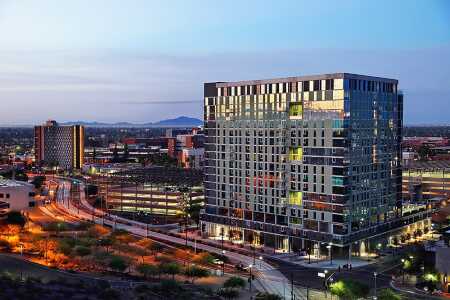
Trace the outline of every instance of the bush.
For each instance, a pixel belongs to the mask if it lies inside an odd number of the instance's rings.
[[[203,252],[198,254],[193,258],[193,262],[199,264],[212,264],[214,260],[214,257],[210,254],[206,252]]]
[[[45,231],[54,232],[58,233],[63,231],[67,231],[68,229],[67,223],[61,222],[52,222],[43,226],[43,230]]]
[[[181,269],[180,265],[179,265],[176,263],[166,263],[159,266],[160,271],[165,274],[172,275],[172,280],[174,280],[176,275],[180,273]]]
[[[71,243],[70,239],[65,239],[58,241],[58,251],[62,253],[67,256],[69,256],[72,252],[72,250],[74,246],[75,245]]]
[[[146,278],[156,276],[159,272],[158,268],[156,266],[148,264],[141,264],[136,267],[136,271],[143,275]]]
[[[109,263],[109,267],[114,270],[119,272],[123,272],[128,267],[128,263],[126,262],[124,258],[118,256],[114,256],[110,261]]]
[[[402,296],[396,293],[392,290],[388,288],[384,289],[383,289],[378,292],[378,299],[381,300],[401,300],[402,298]]]
[[[192,278],[192,283],[194,283],[194,280],[200,278],[208,277],[210,274],[208,270],[194,266],[185,270],[185,275],[191,278]]]
[[[264,293],[258,293],[255,298],[255,300],[282,300],[282,297],[278,295],[274,294]]]
[[[225,281],[223,285],[224,288],[245,288],[246,284],[246,281],[240,277],[235,277],[232,277]]]
[[[356,299],[363,298],[367,296],[369,292],[369,287],[361,283],[351,280],[340,280],[330,285],[330,289],[331,293],[339,297],[346,299]]]
[[[83,246],[79,245],[81,246],[76,246],[75,248],[75,252],[78,256],[82,256],[80,257],[86,256],[91,254],[91,252],[90,248]]]

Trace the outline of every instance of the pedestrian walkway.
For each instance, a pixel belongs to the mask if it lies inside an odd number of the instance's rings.
[[[189,231],[187,235],[189,240],[205,243],[216,246],[218,248],[223,248],[225,251],[230,249],[254,257],[256,263],[261,259],[267,259],[267,258],[278,261],[281,261],[305,267],[312,268],[336,270],[345,266],[349,263],[347,259],[333,259],[331,262],[328,257],[324,255],[319,257],[311,255],[312,256],[301,256],[296,253],[274,253],[273,249],[270,250],[266,248],[256,248],[254,249],[247,245],[244,245],[240,243],[233,243],[229,241],[225,241],[214,239],[210,239],[201,237],[198,231]],[[368,259],[359,257],[352,257],[351,262],[351,267],[356,268],[365,266],[376,263],[378,259],[372,258]],[[186,238],[186,233],[184,232],[180,233],[179,230],[172,230],[171,233],[177,235],[181,238]]]
[[[325,256],[323,256],[319,259],[315,257],[302,256],[296,255],[272,255],[273,259],[281,260],[290,263],[302,266],[312,268],[329,269],[333,270],[341,268],[345,268],[349,263],[348,259],[334,259],[330,260]],[[378,261],[375,259],[371,259],[369,260],[358,257],[352,257],[350,262],[352,268],[356,268],[365,266],[376,263]]]

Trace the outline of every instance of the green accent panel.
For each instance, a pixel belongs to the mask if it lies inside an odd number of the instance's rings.
[[[290,191],[289,194],[289,203],[290,205],[294,205],[301,206],[302,204],[302,192],[298,191]]]
[[[289,160],[292,161],[302,161],[303,155],[303,151],[302,147],[291,147],[289,150]]]
[[[289,116],[292,117],[302,117],[303,111],[303,107],[301,103],[290,103],[289,108]]]
[[[343,178],[341,177],[333,176],[332,179],[332,184],[335,186],[343,186]]]

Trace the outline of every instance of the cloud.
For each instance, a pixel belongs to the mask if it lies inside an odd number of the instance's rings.
[[[183,104],[195,103],[199,104],[203,101],[199,100],[184,100],[166,101],[156,100],[154,101],[129,101],[121,102],[121,104],[132,105],[164,105]]]
[[[339,72],[357,73],[398,79],[405,94],[405,123],[439,123],[448,122],[450,93],[450,45],[438,48],[402,50],[370,50],[324,49],[224,53],[189,55],[164,55],[151,53],[89,52],[63,51],[15,53],[0,51],[0,99],[8,103],[7,109],[0,110],[1,123],[28,123],[53,118],[60,120],[88,119],[107,122],[126,121],[144,123],[181,115],[202,117],[203,82],[247,80]]]

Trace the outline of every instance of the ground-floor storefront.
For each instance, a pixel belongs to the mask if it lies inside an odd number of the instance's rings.
[[[309,260],[321,260],[346,259],[350,265],[352,257],[365,258],[369,259],[377,256],[383,251],[388,248],[394,248],[402,244],[415,241],[420,238],[431,230],[431,220],[427,218],[394,230],[365,238],[342,245],[330,243],[326,243],[309,239],[279,234],[269,233],[261,231],[202,221],[201,229],[203,236],[220,242],[223,244],[231,244],[239,246],[249,246],[260,251],[271,254],[292,253],[297,253]]]

